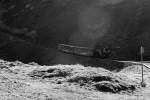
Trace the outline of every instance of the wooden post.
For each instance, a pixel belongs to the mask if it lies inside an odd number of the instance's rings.
[[[142,45],[140,48],[140,57],[141,63],[142,75],[142,80],[141,85],[142,87],[146,87],[146,85],[144,81],[144,76],[143,67],[144,69],[143,60],[144,48]]]
[[[144,81],[143,76],[143,57],[144,49],[141,45],[140,51],[140,55],[141,57],[140,61],[141,59],[142,71],[142,83]]]

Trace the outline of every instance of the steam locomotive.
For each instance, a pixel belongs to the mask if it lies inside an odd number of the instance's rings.
[[[95,48],[97,49],[92,48],[82,47],[69,45],[63,44],[58,44],[58,49],[59,51],[71,54],[83,56],[91,57],[105,59],[105,58],[109,58],[111,55],[112,54],[110,49],[106,47],[100,48],[101,49]]]

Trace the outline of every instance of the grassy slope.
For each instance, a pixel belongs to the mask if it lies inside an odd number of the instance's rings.
[[[140,81],[140,74],[138,73],[134,73],[134,71],[130,70],[130,67],[126,69],[125,69],[121,72],[116,73],[100,68],[86,67],[79,65],[67,65],[45,66],[41,66],[33,63],[31,64],[24,64],[20,62],[8,62],[1,60],[0,61],[0,99],[4,99],[4,100],[8,99],[17,100],[23,99],[21,100],[38,100],[36,99],[45,100],[102,100],[132,100],[130,99],[137,100],[139,97],[139,100],[143,100],[142,97],[146,100],[148,100],[150,92],[149,91],[150,88],[149,83],[148,71],[144,73],[146,74],[145,79],[147,84],[147,88],[142,88],[138,87],[138,85]],[[134,87],[135,85],[136,91],[135,89],[129,87],[133,85]],[[105,92],[101,90],[105,90],[106,88],[107,92]],[[136,68],[137,67],[133,67],[133,70]],[[119,90],[115,89],[120,89],[120,92]]]

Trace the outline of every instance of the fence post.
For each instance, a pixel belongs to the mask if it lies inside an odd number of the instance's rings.
[[[144,48],[142,45],[140,48],[140,56],[141,64],[142,74],[142,78],[141,85],[142,87],[146,87],[146,83],[144,81],[144,71],[143,67],[144,69],[143,60]]]

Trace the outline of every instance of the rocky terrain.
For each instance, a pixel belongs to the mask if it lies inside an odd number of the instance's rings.
[[[141,78],[141,66],[139,65],[135,65],[129,66],[118,72],[114,71],[109,71],[105,69],[92,67],[91,66],[85,67],[81,65],[62,65],[46,66],[42,66],[35,63],[24,64],[24,63],[17,61],[13,62],[3,61],[5,60],[0,60],[0,99],[3,100],[59,100],[149,100],[150,96],[150,78],[149,76],[150,70],[144,67],[144,79],[146,83],[146,87],[142,87],[140,86]]]

